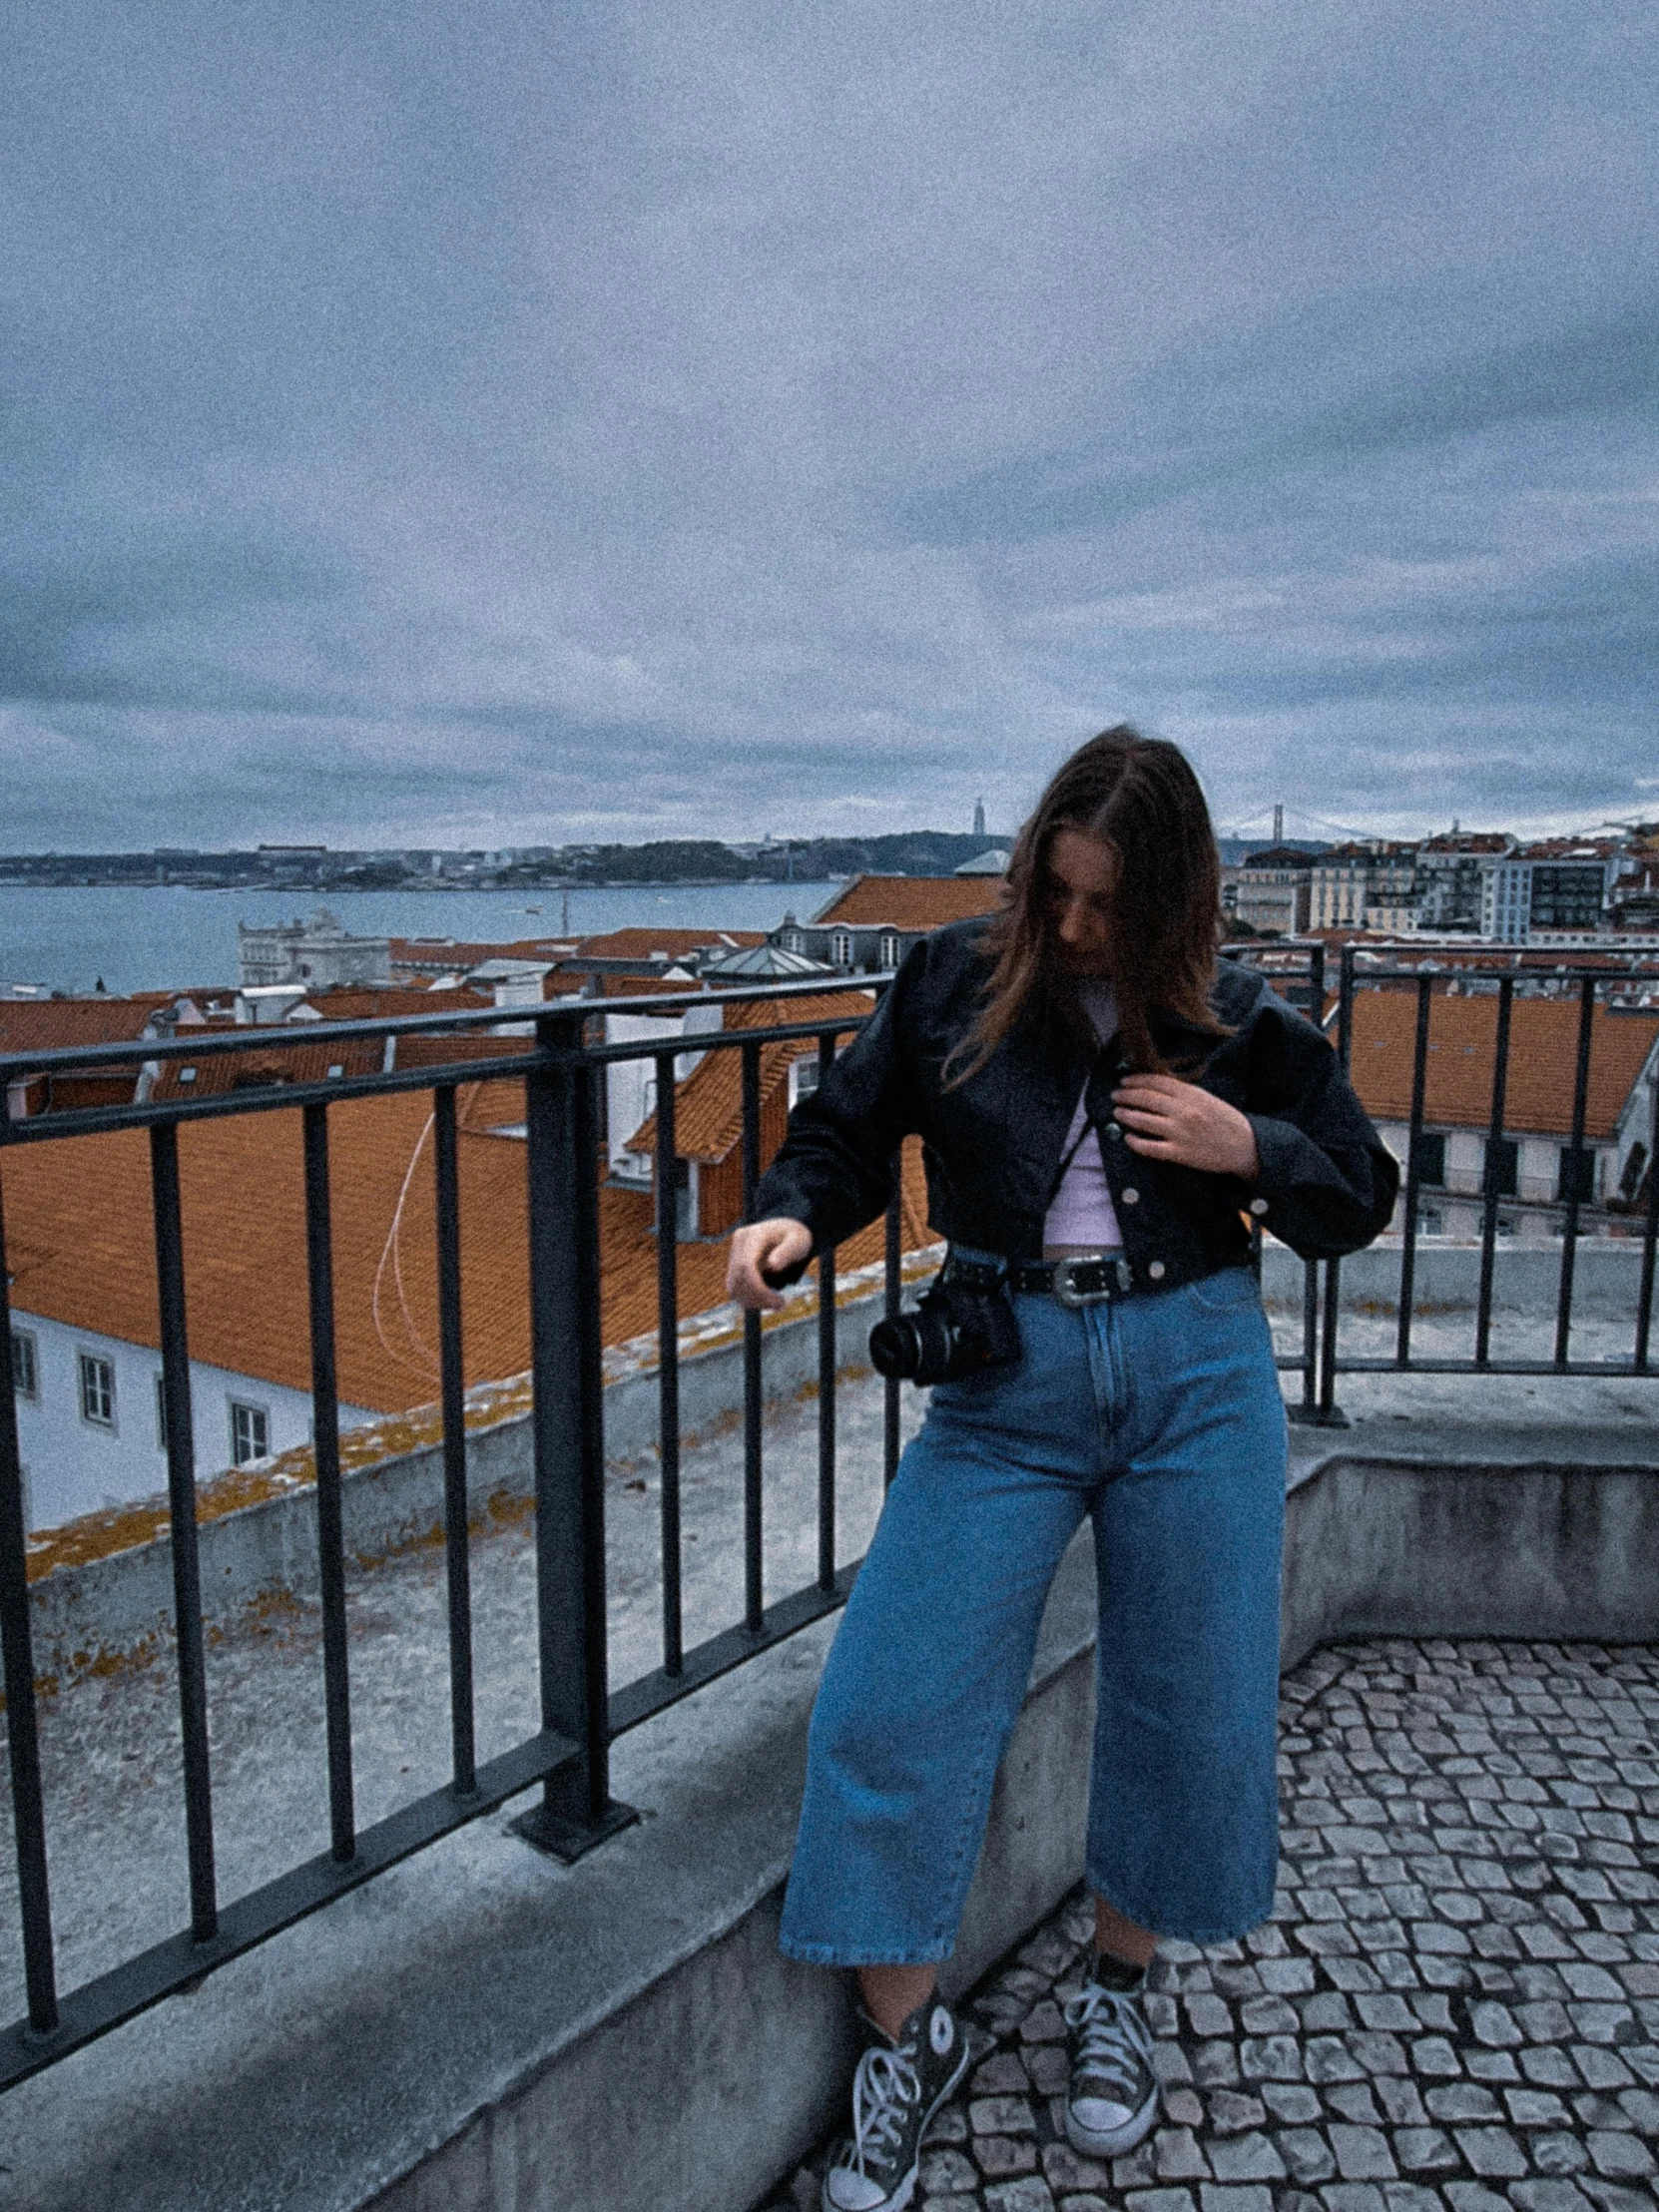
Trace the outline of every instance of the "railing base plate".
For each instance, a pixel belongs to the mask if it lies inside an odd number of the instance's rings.
[[[639,1810],[612,1799],[596,1822],[580,1821],[553,1811],[543,1803],[508,1823],[511,1830],[536,1849],[566,1865],[574,1864],[597,1846],[642,1820]]]
[[[1352,1426],[1352,1420],[1339,1405],[1310,1407],[1296,1402],[1287,1406],[1287,1418],[1292,1424],[1332,1428],[1347,1428]]]

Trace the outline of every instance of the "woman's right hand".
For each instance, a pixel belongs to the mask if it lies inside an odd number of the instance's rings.
[[[737,1229],[731,1243],[726,1287],[728,1296],[746,1310],[780,1310],[785,1303],[782,1294],[764,1280],[763,1271],[779,1276],[807,1261],[812,1251],[812,1234],[806,1225],[784,1216]]]

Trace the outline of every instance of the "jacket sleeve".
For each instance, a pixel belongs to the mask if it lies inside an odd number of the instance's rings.
[[[758,1185],[750,1221],[787,1217],[804,1223],[813,1233],[815,1254],[841,1242],[883,1212],[892,1193],[895,1155],[902,1138],[919,1127],[919,1088],[906,1015],[914,989],[927,959],[926,940],[914,945],[866,1024],[833,1063],[817,1090],[801,1100],[791,1113],[785,1141]]]
[[[1320,1031],[1267,990],[1252,1041],[1252,1080],[1246,1110],[1256,1136],[1261,1171],[1251,1193],[1251,1210],[1263,1226],[1305,1259],[1337,1258],[1365,1248],[1387,1226],[1398,1190],[1399,1171],[1341,1068],[1338,1057]]]

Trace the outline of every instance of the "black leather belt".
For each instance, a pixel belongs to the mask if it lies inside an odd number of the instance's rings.
[[[1070,1257],[1051,1262],[1009,1262],[1006,1266],[950,1258],[945,1273],[955,1280],[987,1287],[1004,1280],[1010,1290],[1021,1294],[1051,1295],[1061,1306],[1072,1309],[1133,1294],[1135,1285],[1127,1258],[1110,1254],[1097,1257]]]

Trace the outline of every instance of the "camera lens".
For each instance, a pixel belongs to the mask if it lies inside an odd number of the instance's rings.
[[[869,1338],[869,1353],[872,1365],[885,1379],[910,1380],[916,1375],[921,1361],[920,1335],[912,1316],[903,1316],[881,1321],[872,1328]]]
[[[930,1386],[949,1376],[958,1335],[949,1318],[937,1305],[926,1301],[915,1313],[880,1322],[871,1331],[869,1346],[872,1365],[885,1377],[912,1381],[920,1386]]]

